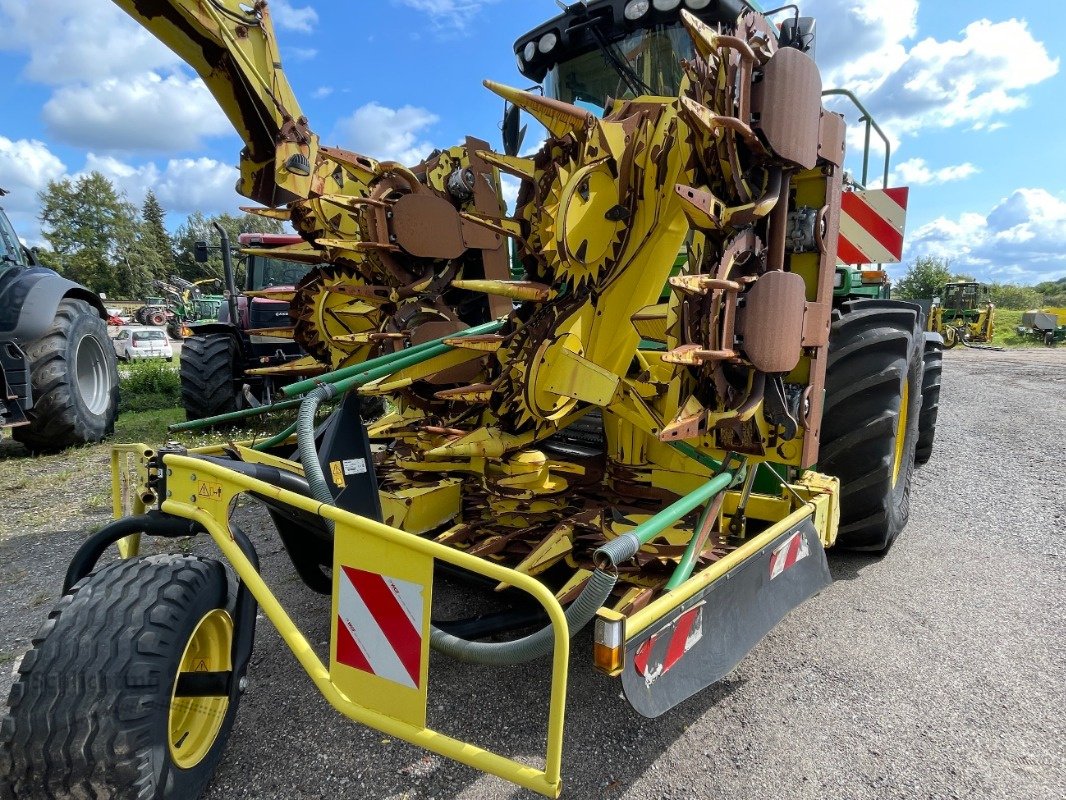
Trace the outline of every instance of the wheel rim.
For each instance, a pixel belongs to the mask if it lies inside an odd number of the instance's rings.
[[[171,758],[178,767],[188,769],[197,765],[207,756],[216,740],[229,706],[229,696],[177,697],[178,683],[182,675],[209,672],[228,672],[232,670],[231,653],[233,634],[233,621],[224,609],[213,609],[199,621],[184,651],[172,694],[169,716],[168,740]]]
[[[107,408],[110,397],[110,382],[107,364],[102,347],[95,337],[86,334],[78,342],[75,357],[75,371],[78,393],[91,414],[100,416]]]
[[[909,394],[910,390],[909,383],[905,380],[901,396],[899,413],[897,419],[895,438],[894,458],[892,476],[892,487],[896,486],[903,464],[909,413]]]

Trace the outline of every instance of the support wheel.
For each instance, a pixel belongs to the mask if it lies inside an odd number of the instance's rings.
[[[183,342],[180,360],[180,373],[182,404],[188,420],[201,419],[238,410],[237,379],[240,374],[237,365],[237,347],[233,338],[225,334],[209,334],[202,336],[193,336]]]
[[[113,433],[119,398],[119,379],[114,350],[105,322],[87,301],[67,298],[60,302],[52,326],[45,335],[29,344],[25,351],[29,362],[34,405],[27,414],[30,424],[12,429],[12,437],[34,451],[53,451],[72,446],[97,442]]]
[[[932,454],[937,420],[941,384],[943,353],[943,344],[935,334],[925,334],[924,343],[924,357],[922,379],[922,402],[918,425],[918,439],[915,451],[915,463],[920,466],[928,462]]]
[[[9,698],[10,712],[0,728],[0,798],[89,797],[113,800],[192,800],[200,795],[218,763],[237,711],[240,678],[232,666],[233,623],[228,608],[227,574],[221,562],[190,556],[162,555],[123,561],[106,566],[82,581],[63,597],[33,640],[33,649],[25,656]]]
[[[841,479],[841,518],[837,544],[846,548],[885,553],[906,524],[909,516],[909,498],[922,400],[923,339],[917,306],[897,301],[873,300],[849,302],[834,317],[830,338],[819,469]]]

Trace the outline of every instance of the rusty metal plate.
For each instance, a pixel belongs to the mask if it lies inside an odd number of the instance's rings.
[[[843,165],[846,151],[846,122],[843,116],[823,109],[820,122],[818,156],[838,167]]]
[[[817,164],[821,114],[821,77],[815,62],[807,55],[793,48],[782,48],[776,52],[764,68],[764,80],[755,86],[752,109],[759,114],[759,126],[772,149],[782,158],[804,169],[811,169]]]
[[[768,373],[790,373],[799,362],[804,332],[805,298],[805,282],[798,274],[782,272],[771,272],[761,277],[746,295],[744,307],[737,314],[737,330],[743,337],[743,351],[756,369]]]
[[[406,195],[398,200],[392,208],[391,232],[397,245],[412,256],[440,259],[455,259],[465,252],[466,246],[462,237],[459,214],[452,204],[443,198],[426,193]]]

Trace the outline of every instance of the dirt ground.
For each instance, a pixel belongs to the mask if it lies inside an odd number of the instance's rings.
[[[792,613],[723,681],[655,720],[640,719],[620,697],[618,684],[591,671],[589,635],[579,635],[572,648],[564,765],[565,798],[1061,798],[1066,781],[1066,717],[1062,712],[1062,688],[1066,683],[1066,462],[1062,451],[1066,422],[1066,348],[1006,352],[955,350],[946,354],[940,420],[933,460],[915,475],[910,525],[885,559],[831,552],[833,585]],[[525,791],[348,722],[326,706],[268,622],[259,625],[251,684],[208,798],[526,798]],[[10,465],[18,449],[0,444],[0,488],[4,510],[0,541],[0,694],[5,697],[19,659],[56,596],[67,561],[81,538],[108,519],[108,452],[102,447]],[[446,732],[536,764],[542,763],[548,679],[546,666],[484,670],[436,658],[431,663],[429,722]],[[269,580],[314,645],[327,647],[330,602],[307,591],[294,575],[262,512],[252,506],[237,513],[256,541]]]

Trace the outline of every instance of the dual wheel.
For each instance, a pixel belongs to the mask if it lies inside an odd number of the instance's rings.
[[[74,586],[50,614],[23,660],[9,699],[10,711],[0,727],[0,798],[81,797],[139,800],[175,800],[199,797],[219,760],[237,711],[243,665],[233,665],[234,629],[230,583],[221,562],[190,556],[165,555],[131,559],[108,565]]]

